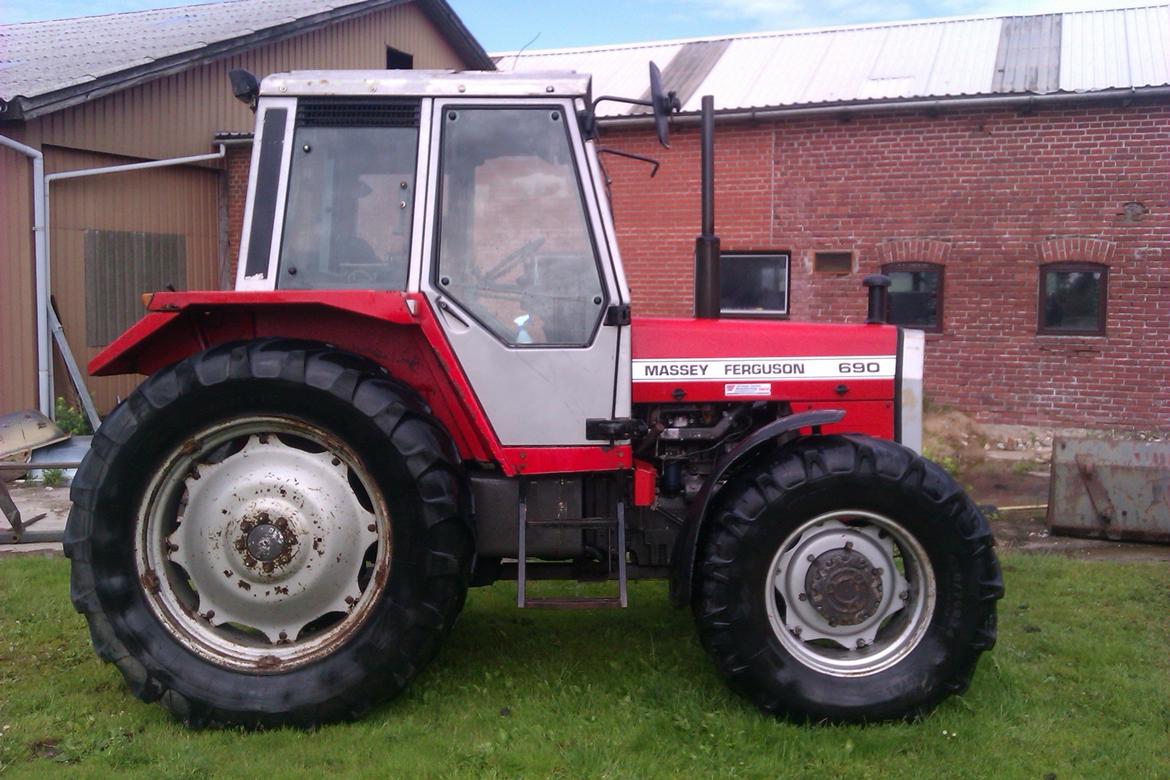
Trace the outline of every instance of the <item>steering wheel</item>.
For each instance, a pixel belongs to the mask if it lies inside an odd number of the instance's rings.
[[[545,242],[545,237],[539,236],[527,242],[506,256],[494,267],[486,272],[480,277],[480,281],[489,283],[494,281],[518,264],[525,263],[532,259],[535,253]]]

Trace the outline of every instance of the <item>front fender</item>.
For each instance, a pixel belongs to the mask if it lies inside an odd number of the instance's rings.
[[[691,603],[694,569],[700,532],[712,502],[728,477],[755,457],[765,446],[783,444],[794,437],[801,428],[812,428],[814,433],[818,433],[821,426],[838,422],[845,416],[845,411],[826,409],[799,413],[781,418],[761,427],[739,443],[734,449],[719,460],[689,507],[685,527],[676,539],[671,560],[670,600],[673,606],[681,608]]]

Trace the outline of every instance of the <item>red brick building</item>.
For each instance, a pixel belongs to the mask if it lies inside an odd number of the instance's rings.
[[[701,94],[716,95],[716,218],[724,255],[724,306],[744,313],[807,320],[862,321],[865,311],[862,277],[882,270],[892,276],[891,303],[895,320],[927,330],[927,400],[965,410],[985,422],[1170,430],[1170,5],[1148,8],[1022,17],[947,20],[601,48],[528,52],[516,58],[516,70],[571,69],[595,73],[594,94],[640,95],[646,88],[645,64],[654,59],[685,105],[673,128],[671,150],[658,148],[649,124],[617,104],[602,104],[604,145],[656,157],[663,165],[654,179],[644,164],[607,157],[617,227],[637,314],[688,315],[691,310],[694,238],[698,228],[698,133],[694,120]],[[512,69],[513,55],[501,55],[500,68]]]

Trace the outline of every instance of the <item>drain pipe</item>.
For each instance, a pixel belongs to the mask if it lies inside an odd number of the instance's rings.
[[[35,272],[37,379],[39,412],[50,418],[53,413],[53,405],[51,379],[51,351],[47,304],[49,296],[48,256],[44,163],[42,152],[34,148],[4,136],[0,136],[0,144],[32,159],[34,256]]]

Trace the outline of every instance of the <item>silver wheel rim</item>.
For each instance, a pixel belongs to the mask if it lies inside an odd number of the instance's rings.
[[[765,587],[765,601],[772,629],[784,648],[800,663],[819,672],[839,677],[874,675],[900,662],[919,644],[929,625],[936,601],[936,579],[927,554],[919,542],[895,520],[868,511],[846,510],[826,513],[803,524],[787,536],[772,559]]]
[[[390,530],[385,502],[358,456],[334,435],[302,421],[279,417],[239,417],[204,428],[171,453],[152,478],[136,515],[135,556],[138,575],[149,605],[172,636],[195,653],[220,666],[261,672],[284,671],[328,655],[365,622],[389,574]]]

